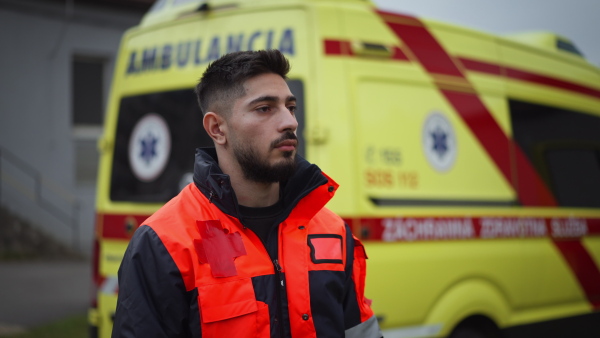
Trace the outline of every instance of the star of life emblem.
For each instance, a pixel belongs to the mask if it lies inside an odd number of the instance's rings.
[[[442,114],[437,112],[433,112],[427,116],[423,127],[422,136],[422,144],[425,155],[430,165],[437,171],[444,172],[451,169],[456,159],[457,153],[457,144],[454,130],[449,120]]]
[[[141,181],[147,182],[155,180],[164,171],[170,155],[171,145],[171,138],[169,129],[167,123],[160,115],[153,113],[149,113],[141,118],[134,127],[129,143],[129,160],[132,171],[136,177]]]

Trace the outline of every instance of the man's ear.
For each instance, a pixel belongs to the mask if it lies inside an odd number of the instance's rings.
[[[203,126],[207,133],[213,140],[215,144],[224,145],[227,143],[226,130],[226,121],[219,114],[212,112],[208,112],[204,115],[203,122]]]

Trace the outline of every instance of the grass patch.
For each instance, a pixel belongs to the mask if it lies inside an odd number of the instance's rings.
[[[0,336],[3,338],[84,338],[88,337],[88,329],[87,314],[82,314],[70,317],[45,325],[34,328],[23,333]]]

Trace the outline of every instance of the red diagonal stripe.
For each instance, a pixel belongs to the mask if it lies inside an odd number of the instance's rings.
[[[520,199],[525,206],[557,206],[558,204],[548,187],[535,170],[522,150],[515,142],[511,140],[514,153],[514,158],[518,175],[517,176],[516,188]]]
[[[478,139],[502,173],[515,189],[522,204],[532,206],[556,206],[557,204],[550,191],[530,163],[519,146],[508,138],[476,94],[464,93],[441,89],[442,93],[458,112],[468,126]],[[513,148],[518,175],[516,179],[512,175],[510,155],[511,147]]]
[[[480,142],[488,152],[491,157],[507,180],[515,186],[512,177],[510,162],[510,146],[509,141],[505,134],[491,115],[487,113],[487,109],[478,97],[474,94],[441,89],[441,91],[449,102],[455,107],[469,128],[473,131]]]
[[[506,136],[487,108],[476,94],[453,91],[439,88],[440,90],[478,139],[504,176],[507,181],[511,183],[517,192],[522,205],[539,206],[556,206],[554,198],[527,158],[519,155],[523,151]],[[463,84],[467,86],[475,93],[474,89],[452,59],[423,24],[419,24],[416,18],[380,11],[381,17],[393,19],[385,22],[406,45],[427,71],[433,75],[450,75],[463,80]],[[512,174],[510,153],[512,147],[517,155],[515,159],[520,179],[515,180]]]
[[[555,240],[554,242],[556,246],[561,252],[575,276],[576,276],[580,284],[588,299],[595,309],[600,309],[600,272],[593,259],[583,245],[580,240]]]
[[[393,49],[393,55],[391,59],[408,61],[409,59],[403,51],[398,47],[394,46]]]
[[[387,22],[388,25],[396,34],[410,49],[429,73],[464,77],[454,62],[450,57],[438,57],[441,55],[447,55],[443,48],[438,42],[424,27],[419,21],[412,17],[382,11],[378,11],[380,15],[395,17],[412,24],[404,24]]]

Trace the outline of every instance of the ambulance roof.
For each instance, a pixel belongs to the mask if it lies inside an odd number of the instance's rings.
[[[250,1],[246,0],[157,0],[151,8],[145,15],[140,23],[140,27],[145,27],[162,22],[170,21],[199,12],[216,11],[228,10],[245,7],[253,7],[269,5],[275,5],[282,6],[281,0],[254,0]],[[370,0],[288,0],[284,3],[287,5],[298,3],[317,2],[319,1],[372,4]]]

